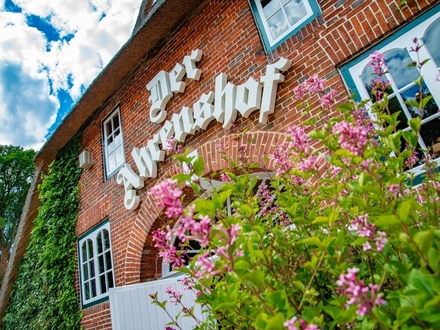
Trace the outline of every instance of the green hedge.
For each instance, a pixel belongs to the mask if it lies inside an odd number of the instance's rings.
[[[35,221],[28,248],[18,272],[18,277],[14,284],[6,315],[3,321],[2,329],[18,330],[33,329],[78,329],[81,316],[77,294],[74,285],[77,265],[75,229],[79,207],[78,193],[81,170],[77,162],[80,149],[80,138],[79,134],[63,149],[59,153],[56,160],[50,165],[47,173],[43,177],[43,183],[39,186],[41,205],[38,216]]]

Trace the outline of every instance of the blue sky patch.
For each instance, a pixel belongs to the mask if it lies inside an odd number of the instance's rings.
[[[17,5],[11,0],[5,0],[5,11],[10,12],[20,13],[22,12],[22,8]]]

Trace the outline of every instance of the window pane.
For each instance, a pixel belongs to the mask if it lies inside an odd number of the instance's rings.
[[[94,258],[93,257],[93,242],[89,239],[87,240],[88,250],[88,259]]]
[[[109,249],[110,248],[109,233],[106,229],[103,230],[104,244],[104,251]]]
[[[440,137],[440,125],[439,120],[438,118],[434,118],[434,119],[422,125],[421,130],[421,136],[424,141],[426,146],[430,147],[434,144],[440,141],[436,140]]]
[[[420,87],[417,85],[415,85],[401,93],[402,96],[405,101],[409,100],[413,101],[420,102]],[[423,114],[423,118],[426,118],[438,112],[438,107],[434,99],[431,99],[425,107]],[[420,111],[417,107],[407,106],[410,112],[412,117],[420,117]],[[423,97],[425,97],[432,94],[431,93],[424,82],[422,88]]]
[[[278,37],[288,30],[289,26],[284,16],[284,14],[280,11],[273,16],[273,17],[268,20],[268,24],[270,29],[271,34],[273,38],[274,39],[279,38]]]
[[[265,0],[261,0],[261,3],[265,17],[268,18],[276,11],[280,9],[279,1],[277,0],[273,0],[269,1]]]
[[[97,293],[96,292],[96,283],[94,279],[93,280],[92,279],[90,283],[91,285],[91,298],[96,297]]]
[[[112,154],[110,154],[108,158],[109,162],[108,167],[108,171],[109,173],[113,171],[116,167],[116,156],[113,152]]]
[[[119,116],[120,115],[116,114],[113,119],[113,126],[115,130],[119,127]]]
[[[106,279],[105,274],[104,274],[100,276],[100,289],[101,294],[105,293],[107,292],[106,285]]]
[[[419,73],[416,67],[407,67],[412,61],[411,57],[406,49],[392,49],[392,50],[385,52],[384,56],[386,60],[387,68],[399,89],[404,87],[419,78]]]
[[[113,274],[112,272],[108,272],[107,275],[108,286],[109,288],[113,288],[114,287],[113,278]]]
[[[111,124],[111,121],[110,121],[108,122],[107,122],[105,126],[106,130],[106,132],[105,132],[107,137],[111,135],[113,131]]]
[[[85,299],[87,299],[85,300],[90,299],[90,282],[85,282],[83,288],[84,286]]]
[[[83,266],[83,281],[87,281],[89,279],[88,266],[89,265],[85,264]]]
[[[84,262],[88,260],[87,255],[86,241],[84,241],[81,248],[82,254],[82,261]]]
[[[290,24],[292,26],[296,24],[307,15],[307,11],[303,0],[297,1],[292,0],[285,6],[285,10]]]
[[[380,77],[375,74],[373,74],[373,70],[371,66],[367,65],[362,72],[360,78],[364,84],[365,88],[373,102],[377,101],[376,100],[376,99],[372,93],[372,80],[376,80]],[[391,86],[387,89],[387,93],[392,95],[393,91],[393,90]],[[382,80],[385,84],[388,80],[386,76],[382,76]]]
[[[91,278],[95,277],[95,271],[94,260],[91,260],[89,263],[89,268],[90,276]]]
[[[402,130],[408,127],[408,119],[405,114],[399,101],[396,97],[392,97],[394,98],[389,99],[389,109],[391,114],[395,113],[399,111],[400,111],[400,113],[397,119],[401,122],[397,125],[397,130]]]
[[[109,250],[105,255],[106,263],[106,270],[108,270],[112,268],[111,258],[111,254]]]
[[[440,44],[439,40],[440,32],[440,19],[437,19],[430,27],[425,35],[422,39],[432,57],[433,61],[436,63],[437,67],[440,67]]]
[[[98,258],[99,272],[99,274],[102,274],[104,271],[104,255],[100,255]]]
[[[101,247],[103,247],[102,236],[100,232],[97,236],[97,244],[98,254],[102,253],[103,252],[103,248]]]

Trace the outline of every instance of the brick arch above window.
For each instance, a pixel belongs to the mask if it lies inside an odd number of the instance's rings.
[[[157,209],[156,203],[151,195],[144,195],[138,214],[132,226],[126,246],[125,267],[122,271],[125,275],[125,283],[121,283],[121,285],[135,284],[141,282],[141,264],[144,245],[152,228],[154,223],[159,216],[162,210]],[[249,141],[247,151],[251,161],[258,163],[260,167],[272,171],[274,170],[273,161],[266,161],[264,156],[273,152],[277,146],[287,140],[289,134],[278,132],[259,132],[246,133],[243,141]],[[238,145],[236,141],[237,134],[230,134],[218,139],[206,142],[197,148],[199,154],[205,161],[205,175],[210,173],[219,171],[226,167],[227,163],[217,151],[216,145],[220,143],[229,147],[228,154],[233,157],[237,157],[238,149]]]

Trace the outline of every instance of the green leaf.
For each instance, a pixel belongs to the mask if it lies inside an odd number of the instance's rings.
[[[383,215],[378,217],[378,220],[375,221],[375,225],[379,227],[383,227],[390,226],[392,227],[401,225],[402,223],[400,219],[395,215],[391,214],[387,214],[389,215]]]
[[[425,97],[421,100],[421,103],[420,108],[425,109],[426,106],[428,102],[432,99],[432,95],[429,95]]]
[[[237,306],[237,302],[235,301],[231,301],[227,302],[223,302],[215,306],[215,308],[213,305],[213,311],[218,311],[227,312],[228,310],[232,310],[236,308]]]
[[[305,289],[305,288],[304,284],[300,281],[293,281],[293,283],[295,286],[296,287],[302,291],[303,293]]]
[[[432,230],[426,230],[424,231],[418,232],[414,235],[413,240],[414,242],[421,251],[424,257],[427,257],[428,253],[429,250],[433,242],[434,234]]]
[[[253,284],[256,288],[262,288],[264,285],[264,272],[261,270],[257,270],[248,273],[243,276],[243,280],[247,282],[249,285],[249,283]]]
[[[213,218],[215,215],[215,211],[216,211],[215,207],[214,202],[210,200],[204,199],[198,198],[200,199],[195,200],[194,203],[196,206],[196,212],[202,214],[202,215],[206,215]]]
[[[320,224],[325,223],[327,224],[329,222],[328,217],[320,216],[316,218],[314,218],[316,219],[312,221],[312,224]]]
[[[265,329],[266,330],[270,330],[283,329],[284,318],[283,314],[279,312],[273,317],[268,319],[267,322]]]
[[[419,203],[418,203],[414,200],[407,200],[400,204],[400,205],[398,209],[398,215],[400,219],[406,223],[408,222],[408,216],[414,212],[415,211],[420,211],[421,207]]]
[[[195,160],[193,165],[194,171],[195,174],[200,177],[201,176],[203,175],[204,171],[204,162],[202,157],[197,157],[197,159]]]
[[[319,238],[315,236],[312,237],[308,238],[307,238],[300,241],[300,243],[307,245],[314,245],[318,247],[321,247],[322,244]]]
[[[407,321],[414,315],[415,311],[413,307],[407,306],[401,306],[397,311],[396,317],[399,325],[402,325]]]
[[[416,146],[417,142],[417,137],[415,132],[413,131],[402,131],[402,135],[404,138],[410,145],[412,147]]]
[[[420,118],[416,117],[417,118],[411,118],[413,119],[409,120],[408,124],[412,130],[413,132],[418,133],[420,132],[421,126],[421,122]],[[417,106],[418,108],[418,105]]]
[[[386,138],[384,138],[385,142],[385,143],[391,150],[397,154],[400,152],[400,148],[401,142],[400,138],[401,136],[401,131],[399,131],[395,133],[390,135]]]
[[[350,244],[354,246],[362,245],[369,240],[368,239],[367,237],[360,237],[355,240],[355,241]]]

